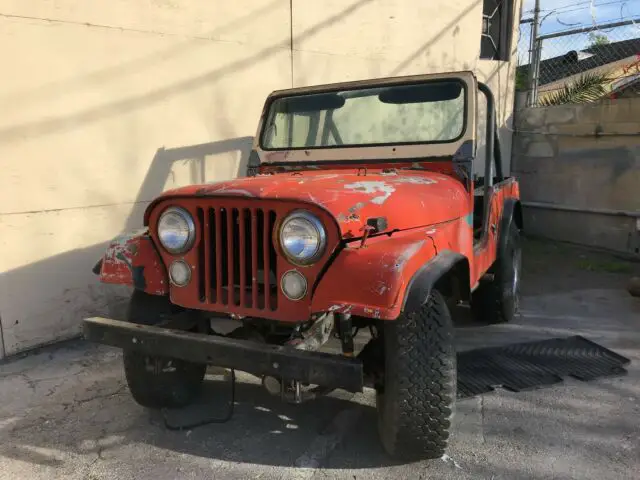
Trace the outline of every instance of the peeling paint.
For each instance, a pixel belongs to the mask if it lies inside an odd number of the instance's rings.
[[[315,181],[319,180],[323,180],[335,178],[337,178],[341,175],[335,174],[322,174],[318,175],[315,175],[312,180]]]
[[[381,313],[379,308],[375,308],[375,309],[369,307],[365,307],[364,310],[365,314],[372,316],[374,318],[378,319],[381,317]]]
[[[387,291],[390,289],[388,285],[383,282],[378,282],[376,286],[372,290],[373,292],[379,294],[377,295],[382,295]]]
[[[352,305],[339,304],[335,304],[330,307],[327,311],[329,313],[341,313],[348,314],[352,311],[353,307]]]
[[[473,227],[473,213],[468,213],[464,218],[466,223],[471,227]]]
[[[406,249],[398,258],[394,266],[395,271],[400,271],[406,262],[409,260],[421,249],[425,242],[426,241],[422,240],[413,244]]]
[[[353,214],[354,214],[361,209],[365,207],[365,203],[361,202],[358,202],[353,206],[349,208],[349,212]]]
[[[112,240],[105,252],[100,273],[100,281],[104,283],[129,285],[152,294],[166,294],[168,290],[164,281],[166,273],[150,238],[146,235],[147,229],[141,229],[131,233],[120,235]]]
[[[404,183],[406,184],[425,185],[434,184],[438,182],[432,178],[424,177],[419,177],[411,176],[413,177],[404,176],[400,176],[389,181],[396,184],[400,184]]]
[[[357,222],[360,220],[360,216],[354,213],[347,216],[343,214],[339,214],[336,218],[340,224],[341,223]]]
[[[376,204],[381,205],[395,192],[395,187],[383,181],[362,181],[344,185],[344,188],[369,194],[381,193],[384,195],[377,196],[371,199],[371,202]]]

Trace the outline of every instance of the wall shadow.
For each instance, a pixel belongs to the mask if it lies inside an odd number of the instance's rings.
[[[0,353],[10,356],[21,350],[26,350],[68,338],[79,334],[83,317],[99,315],[123,318],[126,303],[130,290],[126,287],[100,284],[91,270],[96,261],[101,258],[109,242],[105,241],[83,248],[74,249],[0,274],[0,285],[5,285],[13,291],[18,286],[24,286],[23,295],[33,296],[33,301],[47,304],[38,310],[38,318],[47,317],[47,322],[41,322],[36,318],[20,318],[21,312],[13,308],[3,307],[2,336],[4,348],[0,348]],[[123,231],[141,228],[143,224],[143,215],[148,203],[160,194],[175,165],[189,162],[192,184],[204,180],[207,162],[226,161],[229,157],[215,157],[221,155],[236,155],[237,159],[232,176],[245,176],[253,138],[246,136],[199,144],[168,148],[162,147],[157,150],[128,214],[123,222]],[[68,280],[60,284],[61,276]]]
[[[206,143],[177,147],[168,148],[162,147],[157,150],[136,197],[136,204],[147,204],[162,193],[164,185],[171,174],[173,165],[185,161],[190,162],[191,175],[190,183],[205,183],[206,177],[207,157],[237,152],[239,156],[235,176],[246,176],[248,160],[254,137],[244,136]],[[142,226],[141,210],[137,208],[132,210],[125,223],[125,230],[131,230]]]

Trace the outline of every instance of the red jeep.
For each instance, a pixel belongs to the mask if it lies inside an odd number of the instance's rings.
[[[309,392],[325,392],[339,387],[356,393],[369,384],[376,389],[380,438],[389,455],[412,459],[441,457],[445,451],[456,394],[456,361],[452,306],[470,305],[476,317],[488,322],[509,322],[517,310],[521,259],[519,238],[522,222],[518,183],[502,174],[492,92],[469,72],[370,80],[276,91],[267,98],[250,157],[247,178],[181,188],[163,193],[146,208],[143,231],[116,238],[94,269],[103,282],[133,286],[127,321],[93,318],[83,322],[86,338],[124,349],[124,367],[131,395],[140,405],[157,408],[187,405],[199,391],[208,364],[245,371],[261,377],[268,390],[298,402]],[[476,141],[478,92],[486,98],[486,162],[483,178],[473,175]],[[340,338],[340,353],[318,351],[332,337]],[[368,341],[362,349],[354,348],[354,335],[364,328]],[[222,330],[231,321],[235,328]]]

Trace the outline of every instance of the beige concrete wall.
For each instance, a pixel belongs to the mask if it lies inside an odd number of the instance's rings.
[[[249,147],[264,97],[272,90],[290,85],[289,1],[244,0],[240,9],[227,2],[158,1],[124,0],[67,1],[2,0],[0,8],[0,58],[4,59],[0,84],[0,158],[2,162],[0,217],[0,310],[6,354],[76,334],[83,315],[107,311],[121,292],[99,286],[90,270],[109,239],[121,231],[140,225],[145,204],[163,189],[185,183],[236,177],[242,154]]]
[[[0,183],[0,317],[5,355],[77,334],[82,316],[95,313],[115,314],[127,292],[98,285],[90,270],[109,239],[123,230],[138,227],[146,204],[163,189],[183,184],[231,178],[242,172],[264,97],[274,89],[317,83],[455,69],[473,69],[496,90],[502,123],[511,117],[513,69],[516,63],[478,61],[481,7],[480,0],[453,0],[446,2],[416,2],[408,0],[361,0],[314,2],[282,0],[246,0],[240,2],[173,0],[0,0],[0,56],[3,68],[0,77],[0,157],[2,164]],[[503,128],[503,140],[508,154],[510,134]]]
[[[512,127],[518,22],[514,23],[514,37],[511,63],[479,60],[482,6],[482,0],[456,0],[421,2],[410,0],[361,0],[346,2],[342,0],[326,0],[322,2],[308,2],[304,0],[293,0],[293,77],[295,86],[372,77],[381,77],[461,70],[473,70],[479,80],[488,84],[496,96],[500,134],[506,165],[505,171],[509,173]],[[479,129],[484,132],[484,109],[479,116]],[[482,157],[475,167],[477,173],[483,172]],[[480,155],[482,155],[484,133],[480,133]],[[518,19],[521,3],[517,0],[515,10]],[[322,21],[324,27],[315,31],[313,26]]]
[[[513,153],[514,171],[520,180],[522,198],[525,203],[525,230],[535,235],[605,248],[640,257],[640,197],[638,190],[640,183],[640,98],[608,101],[601,103],[538,108],[526,108],[518,112],[518,122]]]

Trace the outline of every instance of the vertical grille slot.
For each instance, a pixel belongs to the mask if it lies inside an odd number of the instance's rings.
[[[255,273],[258,283],[257,289],[258,291],[258,299],[257,308],[264,309],[266,304],[265,289],[265,278],[268,278],[265,274],[264,237],[265,226],[264,218],[264,214],[262,210],[257,210],[257,227],[254,235],[257,241],[257,269]]]
[[[277,218],[276,211],[256,208],[197,207],[196,214],[201,233],[200,240],[197,247],[198,255],[198,293],[201,302],[259,310],[269,309],[274,311],[278,305],[277,264],[277,256],[272,237]]]
[[[230,217],[228,209],[224,208],[220,208],[221,224],[221,249],[216,252],[217,256],[221,257],[222,269],[222,284],[224,292],[223,295],[223,303],[227,305],[231,304],[230,290],[229,286],[230,278],[230,267],[232,264],[231,254],[229,250],[230,222]]]
[[[215,213],[215,251],[206,253],[215,257],[216,267],[216,302],[219,303],[226,304],[222,293],[223,279],[224,281],[223,275],[226,270],[223,267],[223,262],[226,257],[222,254],[223,250],[222,234],[223,236],[222,227],[223,223],[222,218],[222,209]]]
[[[273,310],[277,310],[278,290],[277,259],[275,247],[272,237],[272,233],[274,232],[276,220],[276,213],[273,211],[269,211],[269,227],[267,235],[265,239],[265,245],[268,245],[269,255],[270,262],[269,260],[270,269],[269,273],[273,280],[273,285],[267,288],[267,295],[269,295],[271,308]]]
[[[263,221],[263,263],[264,285],[265,308],[269,310],[271,304],[270,285],[270,254],[268,241],[269,233],[269,219],[262,213]]]
[[[209,268],[206,259],[205,253],[211,250],[206,246],[209,242],[209,237],[206,233],[206,229],[207,227],[204,216],[204,212],[202,208],[198,207],[196,211],[198,221],[198,225],[202,225],[201,235],[198,246],[198,293],[200,302],[208,301],[208,296],[206,293],[209,283]]]
[[[259,308],[258,303],[259,294],[258,287],[258,238],[257,231],[258,233],[257,213],[255,209],[251,209],[251,216],[250,233],[251,243],[251,288],[252,308]]]
[[[251,213],[247,208],[240,210],[239,224],[240,234],[239,246],[240,258],[240,305],[244,307],[252,307],[251,298],[250,279],[252,278],[251,263]]]
[[[217,276],[217,261],[214,249],[216,238],[216,216],[215,209],[209,207],[208,214],[208,231],[206,224],[203,228],[207,240],[205,243],[205,250],[208,261],[206,262],[209,270],[209,275],[207,278],[207,289],[209,293],[209,302],[216,303],[220,296],[217,287],[220,283]]]
[[[239,240],[239,214],[238,209],[234,208],[229,211],[228,219],[229,227],[229,232],[228,236],[229,240],[229,301],[231,305],[239,305],[239,292],[241,287],[240,282],[240,270],[239,259],[241,250],[238,248]]]

